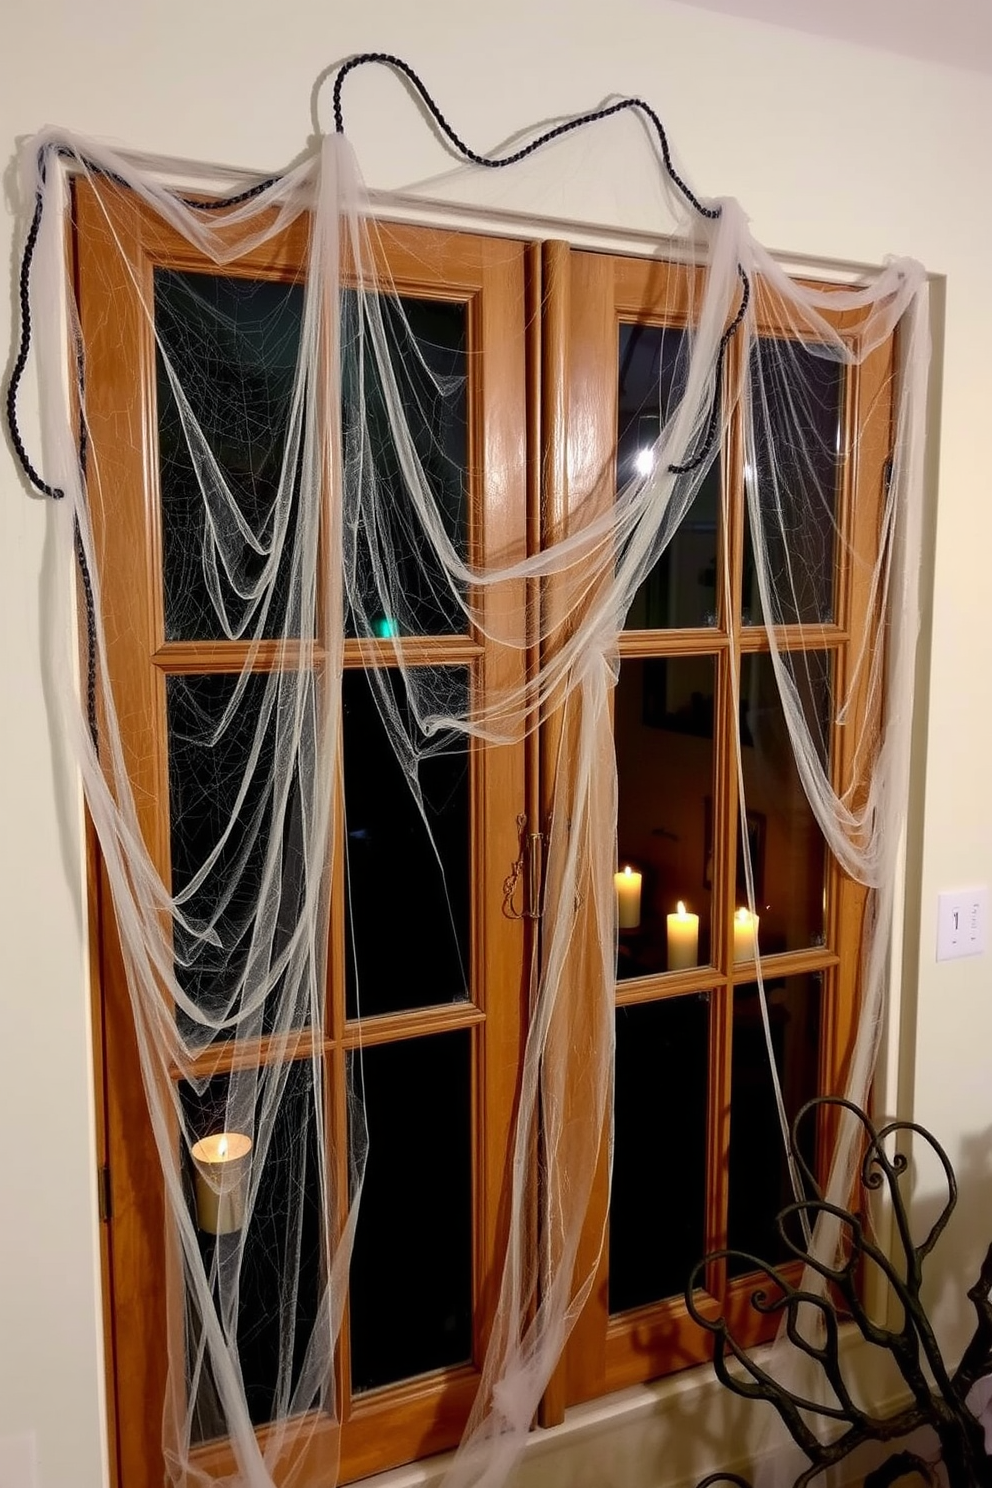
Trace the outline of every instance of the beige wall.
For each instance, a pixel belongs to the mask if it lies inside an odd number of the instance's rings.
[[[53,122],[146,150],[257,167],[278,167],[304,148],[311,130],[309,97],[317,69],[359,48],[393,49],[422,71],[464,137],[485,149],[527,122],[586,107],[611,91],[640,92],[661,110],[686,171],[703,193],[738,195],[764,241],[789,253],[875,262],[889,252],[912,253],[946,281],[946,338],[933,579],[931,674],[910,843],[912,882],[906,929],[911,994],[904,1001],[902,1074],[919,1118],[937,1129],[961,1169],[963,1212],[937,1255],[944,1327],[960,1327],[956,1274],[970,1279],[985,1235],[992,1232],[992,994],[988,960],[934,964],[936,890],[992,880],[992,629],[987,620],[992,503],[988,432],[992,419],[989,144],[992,139],[992,80],[730,19],[659,0],[499,0],[364,0],[346,8],[312,0],[169,0],[40,0],[8,10],[0,27],[0,138],[7,144]],[[48,572],[45,504],[28,497],[6,451],[0,453],[0,714],[3,718],[0,1043],[0,1437],[35,1432],[42,1488],[97,1488],[103,1481],[98,1270],[92,1156],[92,1093],[75,785],[49,729],[40,661]],[[531,174],[451,187],[495,205],[641,227],[666,224],[641,131],[626,120]],[[371,185],[400,186],[449,167],[398,83],[368,71],[346,85],[348,127]],[[625,1417],[601,1417],[598,1484],[670,1481],[671,1443],[651,1392],[639,1394]],[[24,395],[25,431],[35,448],[34,386]],[[9,301],[0,305],[0,345],[8,345]]]

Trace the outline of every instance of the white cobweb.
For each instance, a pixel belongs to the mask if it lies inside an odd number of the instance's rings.
[[[755,572],[784,716],[802,785],[828,845],[846,871],[873,890],[863,961],[861,1027],[846,1093],[865,1102],[881,1017],[898,847],[906,797],[916,611],[923,406],[928,350],[924,272],[909,260],[889,263],[863,285],[831,294],[793,282],[751,236],[742,210],[727,200],[668,249],[699,269],[676,400],[661,410],[653,462],[566,538],[525,561],[482,569],[473,563],[453,517],[443,451],[409,410],[457,403],[462,373],[419,352],[402,302],[374,268],[371,212],[348,140],[329,135],[310,158],[222,214],[192,206],[154,172],[94,142],[48,132],[30,144],[31,187],[45,200],[30,292],[41,375],[46,477],[65,492],[56,516],[68,573],[77,530],[93,587],[100,750],[95,750],[68,649],[62,659],[65,711],[113,893],[144,1080],[179,1260],[172,1286],[165,1452],[170,1482],[213,1482],[194,1450],[205,1438],[228,1437],[237,1467],[229,1482],[264,1488],[320,1417],[335,1413],[334,1362],[364,1175],[360,1077],[351,1080],[352,1138],[343,1165],[327,1136],[323,1025],[344,637],[408,632],[426,606],[454,629],[518,649],[542,646],[548,660],[527,685],[478,698],[441,669],[407,664],[399,644],[389,669],[366,673],[384,727],[426,824],[424,763],[466,740],[518,740],[543,709],[566,712],[547,852],[541,955],[515,1128],[510,1237],[482,1381],[449,1484],[500,1484],[510,1473],[595,1271],[576,1271],[578,1243],[612,1099],[617,788],[610,701],[617,674],[617,639],[633,597],[694,501],[740,405]],[[309,213],[309,249],[288,335],[286,304],[260,299],[249,336],[207,287],[192,308],[175,303],[197,287],[161,278],[157,306],[122,240],[116,247],[157,341],[164,454],[176,464],[181,544],[164,555],[176,575],[165,630],[247,642],[247,664],[207,690],[194,675],[170,683],[172,811],[192,828],[177,841],[167,882],[146,842],[106,661],[100,547],[94,535],[64,355],[79,333],[64,273],[69,174],[87,178],[97,202],[125,191],[148,206],[210,266],[230,267]],[[833,519],[797,525],[797,506],[822,504],[799,358],[846,366],[899,331],[892,466],[867,632],[852,638],[868,697],[885,697],[882,726],[875,706],[845,795],[835,792],[818,714],[807,706],[801,652],[776,646],[773,621],[816,632],[815,594]],[[196,1221],[194,1144],[221,1131],[250,1137],[236,1196],[215,1192],[215,1206],[241,1206],[228,1231],[204,1248]],[[265,1432],[257,1435],[258,1388],[239,1321],[247,1295],[264,1296]],[[556,585],[553,624],[538,605],[505,615],[484,597],[521,581]],[[570,1036],[577,988],[592,976],[599,993],[578,1048]],[[758,344],[756,303],[772,296],[783,334]],[[731,341],[733,397],[717,397],[725,332],[741,316]],[[847,1193],[853,1132],[836,1155],[831,1194]],[[234,470],[220,446],[226,438],[253,452],[247,469]],[[541,1274],[530,1240],[537,1210],[545,1243]],[[532,1158],[539,1125],[544,1174],[539,1188]],[[851,312],[843,338],[824,312]],[[262,358],[270,375],[261,393],[253,372]],[[217,1170],[200,1155],[201,1191]],[[225,1076],[204,1075],[212,1048]],[[213,353],[228,382],[210,378]]]

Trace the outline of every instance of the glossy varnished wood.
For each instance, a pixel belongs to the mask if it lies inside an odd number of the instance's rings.
[[[344,849],[340,821],[332,848],[326,1028],[318,1048],[303,1030],[292,1057],[323,1059],[336,1224],[344,1226],[348,1191],[346,1062],[350,1049],[467,1029],[472,1040],[473,1339],[470,1363],[353,1398],[345,1330],[336,1361],[337,1419],[316,1415],[275,1471],[285,1488],[317,1488],[338,1466],[344,1482],[455,1445],[471,1407],[496,1304],[508,1226],[509,1174],[536,926],[503,914],[503,886],[526,833],[548,833],[559,762],[572,745],[576,723],[552,696],[527,741],[471,749],[472,890],[470,987],[467,1001],[350,1022],[345,1007]],[[702,290],[702,274],[691,267],[573,252],[564,242],[533,245],[393,225],[370,229],[369,263],[384,287],[465,304],[468,330],[470,553],[476,563],[504,564],[557,540],[616,498],[617,324],[627,319],[680,328],[690,322]],[[90,498],[105,591],[107,646],[142,833],[157,868],[170,881],[165,703],[166,677],[296,667],[302,656],[295,643],[166,642],[162,604],[154,347],[146,316],[155,265],[209,272],[201,257],[125,192],[80,183],[76,189],[77,279],[87,370],[87,407],[93,452]],[[166,1306],[165,1277],[176,1273],[105,870],[95,856],[90,877],[99,1004],[93,1041],[101,1080],[99,1139],[112,1173],[114,1214],[103,1241],[112,1434],[120,1488],[160,1488],[161,1422],[166,1390],[163,1338],[170,1334],[181,1357],[181,1317]],[[717,674],[712,965],[622,983],[617,1006],[706,992],[710,1004],[706,1227],[708,1247],[726,1241],[733,989],[752,974],[731,964],[738,804],[730,663],[770,649],[763,627],[744,627],[720,600],[714,629],[626,632],[617,641],[620,657],[713,656]],[[784,649],[826,649],[834,656],[834,686],[863,720],[871,701],[853,663],[869,605],[891,439],[893,347],[889,341],[844,378],[845,458],[838,495],[839,526],[857,561],[837,567],[835,619],[825,626],[781,627],[775,638]],[[608,1145],[605,1131],[575,1278],[596,1269],[591,1293],[541,1407],[544,1425],[561,1421],[565,1406],[700,1361],[708,1346],[678,1298],[611,1318],[608,1309]],[[458,635],[346,641],[335,659],[316,647],[314,667],[458,666],[467,669],[474,699],[521,689],[573,627],[558,581],[511,583],[473,595],[478,623]],[[767,976],[823,974],[820,1085],[837,1088],[849,1057],[856,1024],[866,891],[829,865],[826,943],[765,959]],[[309,221],[301,215],[276,239],[221,272],[288,282],[301,278],[310,248]],[[724,518],[720,542],[739,591],[743,549],[743,431],[735,417],[723,450]],[[578,935],[569,971],[580,991],[573,1024],[552,1029],[547,1058],[562,1057],[596,1021],[595,989],[586,975],[597,950]],[[746,1332],[747,1279],[729,1284],[719,1264],[707,1271],[703,1309],[730,1308]],[[253,1060],[286,1056],[263,1041],[248,1049],[220,1045],[204,1053],[195,1072],[208,1077]],[[772,292],[756,287],[758,333],[789,335],[789,317]],[[219,1478],[234,1468],[229,1446],[214,1442],[195,1451],[197,1470]],[[831,739],[835,785],[852,784],[851,725]],[[333,549],[334,452],[329,451],[322,552]],[[858,334],[857,312],[824,313],[850,339]],[[731,350],[723,394],[731,407],[740,370]],[[531,1213],[524,1222],[546,1265],[548,1241]],[[543,650],[525,619],[540,608]],[[341,807],[341,779],[328,784]],[[139,271],[127,272],[118,245]],[[580,1080],[568,1099],[584,1100]]]
[[[713,655],[717,668],[713,879],[711,967],[623,982],[616,992],[620,1007],[702,991],[710,995],[706,1226],[708,1250],[726,1245],[734,985],[753,981],[753,971],[732,965],[739,802],[730,666],[744,656],[768,652],[771,638],[763,626],[742,626],[738,599],[728,607],[721,595],[714,629],[624,632],[618,642],[621,657]],[[626,321],[679,328],[690,322],[703,285],[699,270],[597,254],[572,253],[566,277],[567,307],[560,312],[569,346],[564,444],[568,451],[567,512],[573,515],[613,499],[617,408],[617,324]],[[826,649],[834,657],[835,687],[842,694],[851,686],[853,655],[862,634],[878,542],[884,463],[891,445],[891,341],[844,377],[845,449],[837,501],[841,534],[835,578],[836,614],[828,624],[777,627],[775,643],[784,650]],[[605,1246],[595,1286],[566,1351],[564,1403],[575,1403],[702,1360],[709,1343],[691,1321],[679,1298],[610,1318]],[[856,1026],[865,891],[828,860],[826,943],[764,958],[765,976],[821,975],[823,980],[819,1077],[821,1090],[840,1089]],[[744,535],[743,434],[739,414],[733,415],[723,453],[722,518],[717,571],[729,563],[731,592],[740,594]],[[763,1338],[759,1319],[747,1309],[748,1280],[727,1283],[725,1266],[719,1261],[707,1270],[706,1285],[734,1314],[738,1337]],[[852,766],[850,739],[857,736],[868,702],[864,687],[855,690],[848,728],[833,730],[831,761],[835,787],[845,787]],[[758,335],[795,335],[791,317],[778,297],[759,284],[755,302]],[[597,1245],[606,1221],[607,1190],[605,1168],[587,1221],[588,1246]],[[732,344],[725,369],[724,405],[736,409],[741,357]],[[835,311],[827,305],[824,320],[850,340],[860,322],[857,310]],[[821,1131],[818,1150],[823,1158],[829,1135]],[[562,1389],[552,1399],[561,1415]]]
[[[344,1019],[343,894],[335,889],[331,918],[327,1035],[319,1048],[327,1076],[328,1149],[340,1155],[332,1188],[343,1205],[347,1191],[347,1109],[343,1064],[349,1049],[465,1027],[472,1031],[474,1318],[473,1364],[350,1400],[346,1347],[338,1361],[340,1426],[331,1418],[314,1420],[276,1470],[277,1479],[301,1488],[328,1480],[338,1464],[344,1481],[455,1444],[476,1389],[505,1249],[507,1174],[526,1011],[525,927],[500,915],[503,881],[518,852],[517,816],[525,809],[524,752],[520,744],[486,748],[474,743],[470,752],[473,880],[470,1001],[372,1019],[362,1029]],[[108,654],[145,841],[164,880],[169,881],[165,683],[167,676],[292,668],[302,659],[295,643],[169,642],[164,638],[153,343],[147,315],[155,266],[218,272],[122,190],[79,184],[76,203],[79,303],[87,360],[87,400],[94,470],[90,494],[104,583]],[[166,1308],[164,1277],[177,1274],[139,1067],[123,967],[107,894],[93,893],[101,933],[99,1050],[104,1059],[107,1148],[116,1206],[105,1244],[121,1488],[157,1488],[162,1481],[161,1434],[167,1335],[182,1358],[181,1319]],[[401,293],[464,302],[468,322],[470,548],[475,562],[502,565],[526,554],[526,469],[524,249],[498,240],[390,226],[370,235],[370,260],[381,279]],[[475,697],[522,687],[525,654],[517,645],[497,646],[487,634],[521,635],[526,606],[522,583],[479,595],[479,628],[474,635],[345,642],[344,666],[466,665]],[[220,272],[245,277],[293,281],[303,275],[309,243],[308,222],[301,216],[279,237]],[[286,1047],[265,1041],[247,1050],[221,1044],[203,1053],[196,1073],[218,1074],[255,1058],[286,1057]],[[195,1450],[196,1468],[221,1476],[231,1470],[230,1450],[221,1442]],[[289,1056],[312,1058],[313,1037],[303,1030]],[[335,842],[332,877],[343,883],[340,832]],[[182,1410],[182,1380],[174,1382],[174,1404]],[[322,668],[327,659],[319,646],[312,662]]]

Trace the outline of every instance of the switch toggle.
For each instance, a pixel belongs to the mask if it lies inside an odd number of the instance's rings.
[[[988,888],[984,886],[968,890],[941,892],[938,896],[938,927],[936,960],[940,961],[961,957],[983,954],[986,949],[988,910]]]

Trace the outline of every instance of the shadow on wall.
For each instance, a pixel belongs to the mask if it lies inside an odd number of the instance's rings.
[[[966,1293],[978,1277],[981,1265],[992,1241],[992,1126],[962,1139],[959,1158],[955,1165],[959,1196],[956,1209],[927,1266],[922,1297],[946,1359],[955,1364],[974,1332],[975,1313]],[[934,1191],[915,1197],[912,1209],[914,1235],[924,1234],[942,1207],[941,1194],[934,1174]],[[926,1174],[914,1172],[913,1177],[930,1184],[931,1171],[928,1166]]]

